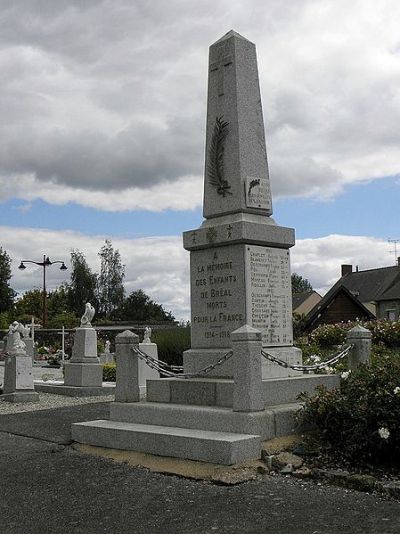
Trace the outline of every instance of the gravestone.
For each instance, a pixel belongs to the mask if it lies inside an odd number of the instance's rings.
[[[22,324],[15,321],[10,326],[7,338],[7,355],[5,360],[4,379],[4,383],[2,399],[9,402],[39,402],[39,395],[34,389],[33,365],[31,356],[26,351],[26,347],[23,338],[27,333],[25,328]]]
[[[65,375],[64,386],[102,388],[102,368],[97,353],[97,335],[96,330],[92,327],[91,322],[95,313],[93,307],[88,303],[84,314],[81,319],[80,327],[75,329],[75,333],[71,359],[65,363]]]
[[[272,216],[272,205],[255,45],[232,30],[210,47],[203,213],[205,220],[199,229],[184,232],[184,248],[190,251],[191,295],[191,349],[184,354],[184,372],[195,372],[215,361],[229,349],[231,332],[247,324],[261,331],[264,350],[290,363],[301,364],[301,351],[293,346],[290,261],[289,248],[295,244],[294,230],[277,225]],[[263,363],[263,378],[297,375],[298,371],[290,371],[265,361]],[[215,370],[214,376],[232,376],[232,365],[227,365]]]

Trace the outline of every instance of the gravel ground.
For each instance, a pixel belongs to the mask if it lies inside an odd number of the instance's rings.
[[[92,403],[109,402],[114,400],[114,395],[86,397],[73,397],[44,393],[40,393],[40,398],[39,402],[33,403],[14,403],[6,402],[0,397],[0,415],[11,414],[15,414],[25,412],[29,412],[59,408],[87,404]]]

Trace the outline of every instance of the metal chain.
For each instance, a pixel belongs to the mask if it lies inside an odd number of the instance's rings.
[[[348,354],[353,347],[353,345],[348,345],[341,351],[337,354],[332,357],[327,361],[312,365],[293,365],[289,364],[285,361],[278,358],[262,350],[261,353],[264,358],[283,367],[288,368],[299,371],[311,371],[319,369],[325,368],[334,364],[341,359],[348,355]]]
[[[142,351],[137,347],[132,347],[133,352],[143,361],[151,368],[154,369],[168,377],[182,379],[196,378],[200,375],[205,375],[224,363],[233,356],[233,350],[230,350],[222,356],[214,363],[210,364],[202,369],[194,373],[177,373],[169,370],[164,366],[168,366],[172,369],[181,366],[170,366],[164,362],[160,365],[158,362],[158,360],[148,355]]]

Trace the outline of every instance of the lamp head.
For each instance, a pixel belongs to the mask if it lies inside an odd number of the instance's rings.
[[[18,269],[22,270],[26,269],[26,267],[22,261],[21,262],[18,268]]]

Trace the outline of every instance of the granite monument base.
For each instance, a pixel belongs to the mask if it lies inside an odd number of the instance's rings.
[[[65,362],[65,373],[64,386],[91,387],[101,387],[103,379],[103,368],[101,364],[97,363],[85,363]]]
[[[15,391],[15,392],[2,395],[0,399],[6,402],[17,403],[39,402],[40,398],[38,393],[34,391]]]
[[[23,350],[17,350],[9,355],[5,361],[3,394],[2,399],[9,402],[36,402],[40,399],[34,388],[32,358]]]
[[[189,349],[183,353],[183,364],[185,373],[195,373],[199,372],[210,364],[214,364],[228,352],[231,348],[227,347],[219,349]],[[284,361],[290,365],[302,365],[302,354],[301,349],[291,346],[285,347],[263,347],[263,350],[275,357]],[[280,378],[297,376],[301,376],[302,372],[280,366],[262,357],[262,376],[263,380],[275,378]],[[232,378],[233,374],[233,360],[228,360],[207,374],[208,377],[219,378]]]

